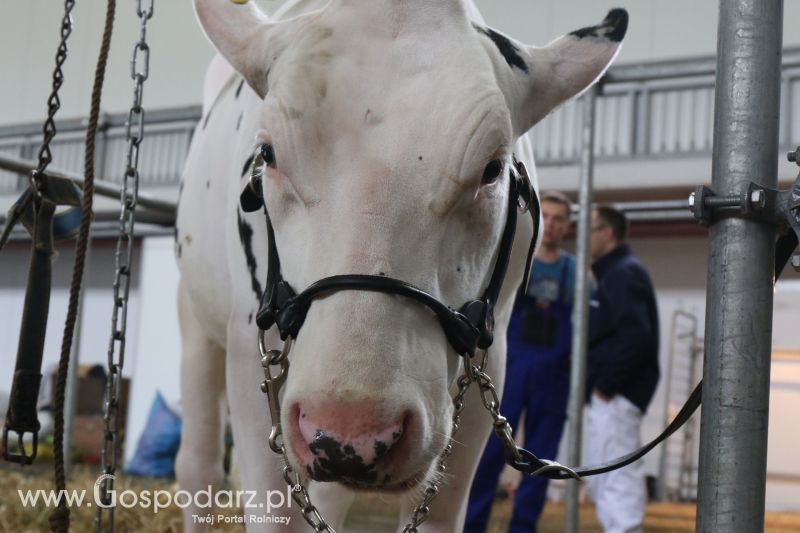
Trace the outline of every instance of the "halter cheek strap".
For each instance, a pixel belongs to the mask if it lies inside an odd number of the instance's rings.
[[[509,181],[509,198],[506,222],[501,238],[496,262],[489,284],[480,298],[466,302],[457,310],[446,305],[427,292],[407,282],[390,277],[360,274],[337,275],[323,278],[297,294],[283,278],[272,223],[265,204],[260,196],[261,162],[257,156],[253,162],[251,180],[242,193],[240,203],[243,210],[249,212],[264,208],[268,238],[268,270],[266,286],[256,317],[257,326],[264,331],[276,325],[282,339],[296,338],[314,299],[324,294],[342,290],[357,290],[394,294],[415,300],[429,308],[438,319],[450,344],[459,355],[473,355],[479,349],[486,349],[493,343],[494,310],[509,264],[517,220],[517,207],[530,212],[535,228],[527,258],[525,277],[527,281],[535,243],[539,232],[539,202],[524,165],[514,158]]]

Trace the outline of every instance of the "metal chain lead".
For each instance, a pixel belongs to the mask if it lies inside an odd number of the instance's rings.
[[[134,238],[135,210],[138,198],[139,176],[138,166],[140,145],[143,139],[145,110],[142,106],[143,86],[149,75],[149,46],[146,40],[147,23],[153,15],[154,0],[138,0],[137,9],[140,25],[139,40],[134,44],[131,61],[131,77],[134,82],[133,99],[126,124],[127,149],[126,168],[122,181],[120,200],[121,207],[119,233],[115,257],[115,273],[113,286],[114,304],[112,315],[112,328],[108,351],[108,378],[104,408],[104,442],[101,452],[101,463],[104,480],[100,486],[102,506],[97,506],[95,518],[95,531],[102,531],[104,510],[108,512],[108,531],[114,532],[114,507],[110,506],[109,491],[113,490],[115,473],[117,466],[117,413],[119,405],[126,340],[126,328]]]
[[[313,527],[315,532],[324,532],[335,533],[334,529],[326,522],[317,509],[312,503],[307,489],[302,482],[299,476],[290,465],[282,439],[282,429],[280,421],[280,414],[279,391],[286,379],[289,366],[288,356],[292,345],[292,338],[288,337],[281,350],[267,350],[265,344],[265,331],[260,329],[258,343],[265,379],[261,385],[261,389],[267,396],[272,424],[269,439],[269,446],[272,451],[282,456],[284,461],[283,478],[291,489],[292,499],[298,504],[307,523]],[[273,376],[271,366],[279,366],[278,373]]]
[[[479,365],[473,364],[469,355],[463,355],[464,373],[459,379],[458,384],[459,389],[453,400],[454,409],[452,429],[450,440],[439,458],[438,467],[440,471],[445,471],[445,462],[453,452],[453,438],[458,430],[460,422],[460,415],[465,406],[464,397],[472,382],[476,382],[480,390],[481,399],[484,406],[492,418],[495,433],[500,439],[508,457],[517,465],[522,459],[520,452],[513,437],[513,430],[507,419],[499,413],[500,401],[491,377],[485,372],[488,361],[488,350],[483,350]],[[417,533],[417,527],[426,520],[430,511],[430,504],[439,492],[438,483],[431,482],[425,492],[422,500],[413,511],[411,522],[405,526],[402,533]],[[569,471],[576,479],[578,476],[569,469],[553,461],[541,460],[546,465],[530,474],[535,475],[553,470]]]
[[[460,426],[460,416],[465,406],[464,397],[472,381],[466,370],[458,379],[458,386],[459,390],[453,399],[454,410],[452,418],[452,426],[451,435],[448,442],[438,460],[437,467],[440,472],[446,471],[446,461],[453,452],[453,445],[454,437]],[[422,499],[412,512],[411,521],[403,528],[403,533],[417,533],[417,527],[423,523],[427,518],[430,511],[430,505],[439,492],[438,482],[432,480],[425,491]],[[469,364],[469,358],[464,356],[464,365]]]
[[[265,376],[260,388],[267,395],[272,424],[269,439],[269,447],[284,458],[283,476],[286,483],[291,487],[293,500],[300,506],[305,520],[318,532],[336,533],[312,503],[307,489],[294,469],[290,466],[282,440],[282,431],[280,419],[279,391],[286,379],[289,366],[288,355],[292,345],[291,336],[287,339],[282,350],[266,350],[265,341],[266,331],[260,330],[258,344]],[[486,372],[489,350],[483,350],[479,364],[473,364],[469,355],[463,355],[464,372],[458,379],[458,391],[453,398],[452,432],[448,442],[438,459],[437,466],[439,472],[445,472],[447,460],[453,452],[453,440],[460,426],[460,417],[465,406],[464,398],[472,382],[476,382],[479,387],[482,404],[492,417],[494,430],[512,463],[521,464],[522,457],[514,439],[512,427],[499,411],[500,400],[492,379]],[[403,529],[403,533],[418,533],[418,527],[427,520],[432,502],[439,493],[439,482],[431,481],[425,490],[421,502],[413,509],[411,520]],[[577,479],[581,479],[572,470],[554,461],[539,459],[545,465],[530,474],[535,475],[552,471],[565,471]],[[279,373],[273,376],[271,366],[279,366]]]

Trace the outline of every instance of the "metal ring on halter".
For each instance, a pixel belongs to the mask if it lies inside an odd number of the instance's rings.
[[[263,177],[263,170],[264,160],[262,155],[260,149],[256,149],[250,168],[250,177],[248,181],[248,185],[253,193],[258,197],[262,197],[261,185],[260,183]]]
[[[464,368],[464,373],[467,378],[471,381],[476,381],[477,377],[476,372],[476,367],[473,366],[470,357],[472,357],[468,353],[462,355],[462,359]]]
[[[259,330],[258,343],[259,351],[262,358],[262,367],[264,364],[264,358],[268,356],[268,365],[276,365],[281,363],[288,355],[293,344],[293,340],[290,335],[285,341],[282,349],[267,349],[265,335],[266,337],[267,330]]]

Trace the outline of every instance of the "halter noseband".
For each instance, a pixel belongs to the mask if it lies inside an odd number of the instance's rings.
[[[510,171],[508,212],[497,259],[489,284],[480,299],[468,301],[457,310],[451,308],[427,292],[409,283],[390,277],[361,274],[336,275],[320,279],[298,294],[292,288],[283,278],[272,223],[261,193],[261,156],[257,154],[252,163],[251,179],[240,196],[240,205],[245,212],[252,212],[263,208],[266,219],[268,238],[268,269],[266,285],[256,316],[256,324],[264,331],[276,325],[283,341],[289,337],[296,338],[313,300],[322,294],[343,290],[360,290],[400,295],[417,301],[431,309],[440,322],[448,341],[459,355],[474,355],[477,349],[487,349],[493,342],[494,310],[509,263],[517,221],[517,209],[530,212],[535,228],[527,256],[524,278],[520,290],[524,291],[527,285],[533,253],[539,230],[540,205],[524,164],[513,158],[513,166]]]

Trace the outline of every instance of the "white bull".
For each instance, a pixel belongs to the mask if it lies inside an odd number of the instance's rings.
[[[262,190],[273,223],[284,277],[298,292],[319,279],[336,274],[384,275],[413,283],[454,308],[481,295],[492,273],[507,213],[509,168],[513,152],[533,172],[532,155],[524,133],[554,108],[591,85],[614,59],[627,26],[627,13],[616,9],[599,25],[565,35],[543,48],[527,47],[486,28],[470,0],[370,0],[294,1],[269,20],[253,3],[224,0],[194,0],[199,22],[219,52],[205,79],[203,114],[187,159],[176,233],[180,272],[179,309],[183,347],[181,368],[184,424],[176,472],[182,489],[198,491],[222,484],[223,422],[229,407],[242,489],[255,491],[245,518],[252,530],[281,526],[248,523],[265,514],[270,491],[285,490],[280,458],[268,450],[267,439],[271,426],[266,397],[259,389],[263,376],[257,349],[255,316],[266,277],[267,239],[264,213],[244,214],[238,206],[254,151],[269,146]],[[403,518],[407,518],[451,433],[451,393],[462,364],[429,309],[401,296],[345,289],[314,301],[291,353],[291,369],[282,392],[282,423],[288,459],[301,476],[341,482],[311,482],[313,499],[333,527],[341,527],[354,487],[404,492]],[[467,491],[491,423],[474,390],[469,397],[446,481],[423,529],[450,533],[462,529]],[[519,285],[532,232],[530,218],[520,216],[510,266],[496,310],[497,326],[488,369],[500,391],[504,382],[505,333],[515,288]],[[356,458],[370,475],[336,464],[331,451],[313,445],[321,436]],[[293,516],[289,530],[307,530],[296,505],[271,512]],[[192,517],[209,511],[190,507],[185,512],[186,530],[206,528]],[[267,346],[280,346],[274,328],[267,334]]]

